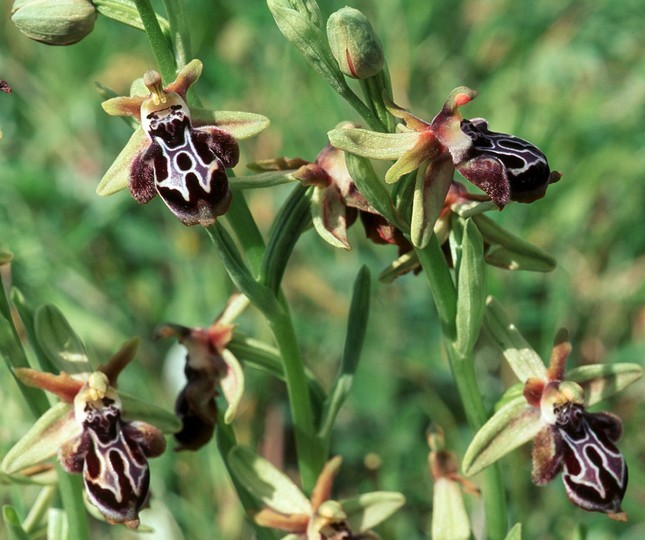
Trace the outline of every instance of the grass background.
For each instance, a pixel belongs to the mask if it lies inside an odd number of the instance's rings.
[[[645,194],[645,60],[642,30],[645,8],[641,0],[595,1],[457,0],[453,2],[404,0],[384,2],[351,1],[368,15],[382,39],[392,76],[396,102],[430,120],[452,88],[464,84],[481,92],[464,113],[487,118],[493,130],[517,134],[538,144],[564,176],[540,202],[510,206],[495,219],[557,256],[559,268],[548,276],[489,270],[489,291],[500,299],[529,341],[546,357],[558,326],[569,327],[575,348],[569,366],[595,362],[635,361],[642,364],[645,353],[645,233],[642,210]],[[159,200],[140,207],[125,193],[102,199],[94,191],[99,179],[128,138],[128,126],[103,114],[94,80],[125,94],[132,80],[154,65],[144,34],[100,17],[91,36],[71,47],[52,48],[27,40],[9,21],[11,2],[0,0],[0,74],[15,90],[0,99],[0,247],[14,252],[13,281],[33,304],[55,303],[99,359],[107,357],[133,334],[143,337],[138,363],[127,368],[121,387],[172,409],[175,391],[182,385],[181,354],[168,343],[149,340],[155,325],[168,320],[190,326],[209,324],[232,290],[204,231],[177,223]],[[375,489],[402,490],[409,501],[405,509],[380,531],[384,538],[424,538],[431,516],[431,482],[427,473],[424,431],[431,420],[446,428],[448,446],[462,453],[470,438],[439,343],[440,330],[423,277],[406,276],[390,286],[375,284],[366,346],[352,395],[337,423],[332,451],[345,457],[337,488],[339,498]],[[355,114],[305,63],[279,33],[265,4],[259,1],[186,0],[194,51],[206,67],[197,87],[203,102],[214,109],[257,111],[272,119],[268,131],[242,144],[241,175],[249,161],[284,155],[313,159],[326,142],[326,131]],[[593,538],[641,539],[645,534],[645,436],[642,381],[603,407],[623,416],[626,431],[621,445],[630,465],[630,483],[624,505],[631,518],[626,526],[568,505],[560,479],[541,489],[531,486],[528,446],[502,461],[508,482],[511,522],[522,521],[526,538],[570,538],[577,523]],[[285,279],[306,361],[325,383],[332,379],[341,353],[351,284],[360,264],[367,264],[375,276],[395,255],[395,249],[366,243],[357,224],[349,235],[355,249],[348,253],[331,249],[309,231],[298,245]],[[158,539],[245,538],[249,535],[213,442],[198,453],[170,453],[152,461],[154,506],[142,515]],[[282,385],[250,372],[237,435],[248,444],[278,445],[288,409]],[[0,365],[0,454],[4,453],[33,422],[4,363]],[[491,405],[513,379],[484,334],[478,350],[481,390]],[[263,231],[267,231],[287,189],[248,193],[252,210]],[[37,493],[29,488],[0,485],[0,502],[15,504],[24,515]],[[241,329],[260,338],[270,335],[256,313],[242,318]],[[133,533],[94,522],[92,538],[129,538]],[[320,0],[324,17],[347,2]]]

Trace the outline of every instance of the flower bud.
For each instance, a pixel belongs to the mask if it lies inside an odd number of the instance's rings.
[[[30,38],[49,45],[69,45],[77,42],[84,38],[92,31],[97,15],[95,6],[88,0],[16,0],[13,5],[11,19],[18,29]]]
[[[345,7],[330,15],[327,24],[327,35],[331,50],[341,70],[344,74],[353,78],[364,79],[376,75],[384,68],[384,56],[381,44],[370,23],[363,13],[351,7]]]

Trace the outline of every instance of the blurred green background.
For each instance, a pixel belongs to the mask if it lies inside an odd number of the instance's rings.
[[[644,4],[642,0],[600,1],[526,0],[395,0],[381,2],[351,1],[368,15],[384,44],[397,102],[427,120],[433,117],[452,88],[465,84],[481,92],[463,113],[487,118],[492,130],[514,133],[539,145],[564,177],[533,205],[511,205],[494,219],[557,256],[558,269],[547,276],[489,269],[489,286],[536,349],[547,357],[557,328],[568,327],[575,347],[569,366],[595,362],[642,361],[645,356],[645,79]],[[178,223],[158,199],[140,207],[124,192],[105,199],[95,195],[96,184],[129,137],[126,123],[103,114],[95,80],[121,94],[154,63],[144,34],[99,16],[93,34],[74,46],[55,48],[35,43],[18,32],[9,20],[11,1],[2,0],[0,11],[0,76],[14,91],[0,99],[0,248],[14,252],[13,280],[32,304],[57,304],[98,359],[108,357],[132,334],[143,337],[139,360],[120,379],[122,388],[170,408],[183,381],[181,352],[150,337],[160,321],[206,326],[221,309],[232,288],[204,231]],[[332,451],[345,457],[337,488],[339,498],[375,489],[402,490],[408,499],[407,507],[380,530],[384,538],[424,538],[430,520],[432,484],[427,471],[425,429],[432,420],[446,428],[448,446],[461,454],[470,438],[439,343],[440,331],[424,278],[407,275],[390,286],[375,284],[366,346],[353,393],[338,419]],[[238,176],[250,161],[284,155],[313,159],[326,142],[326,132],[344,119],[359,119],[282,38],[264,2],[248,0],[186,0],[194,52],[205,64],[197,89],[203,102],[214,109],[259,112],[272,119],[269,130],[243,144]],[[508,482],[511,523],[522,521],[526,538],[570,538],[577,523],[594,539],[645,538],[645,416],[642,381],[603,406],[624,418],[625,434],[621,445],[630,466],[630,483],[624,504],[631,521],[624,525],[570,506],[559,479],[540,489],[530,483],[530,447],[525,447],[501,461]],[[334,250],[309,231],[299,243],[285,279],[306,360],[325,384],[333,378],[341,352],[351,285],[361,263],[376,274],[395,257],[395,249],[366,243],[359,224],[349,234],[354,248],[350,253]],[[213,442],[197,453],[169,453],[152,461],[153,508],[141,517],[157,529],[149,539],[250,538]],[[283,386],[251,371],[237,429],[239,438],[248,444],[278,444],[288,410]],[[0,363],[0,454],[4,454],[33,421],[5,365]],[[484,334],[477,357],[482,393],[491,406],[513,379]],[[247,194],[255,218],[266,233],[288,187]],[[37,492],[31,488],[0,485],[0,503],[12,503],[25,515]],[[269,334],[256,312],[241,319],[241,330],[267,340]],[[93,521],[93,538],[130,538],[134,533]],[[325,18],[346,1],[319,0]],[[467,495],[475,520],[482,518],[477,501]]]

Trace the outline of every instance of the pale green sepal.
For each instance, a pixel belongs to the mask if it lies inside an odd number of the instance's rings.
[[[496,266],[513,270],[522,270],[548,272],[554,270],[557,264],[555,259],[545,251],[540,248],[529,243],[505,230],[485,215],[477,215],[473,217],[486,242],[492,246],[486,255],[487,262]]]
[[[248,189],[254,189],[272,187],[288,183],[300,181],[292,175],[296,170],[283,170],[281,171],[269,171],[251,175],[231,177],[228,178],[229,184],[233,191],[238,191]]]
[[[50,508],[47,515],[47,540],[68,540],[69,537],[68,532],[68,523],[65,511],[57,508]]]
[[[338,501],[342,509],[347,515],[347,520],[351,531],[355,533],[367,531],[384,521],[402,507],[405,503],[405,498],[403,494],[396,492],[391,492],[379,491],[364,494],[354,497]]]
[[[82,342],[59,309],[51,305],[45,305],[36,309],[34,315],[34,325],[35,335],[42,350],[58,371],[70,374],[88,373],[94,370],[91,366],[84,346]]]
[[[236,139],[240,140],[249,138],[258,134],[267,128],[271,121],[266,117],[256,113],[232,111],[215,111],[199,108],[191,108],[191,112],[193,123],[196,127],[200,126],[213,125],[227,131]]]
[[[530,378],[546,379],[546,368],[541,358],[529,345],[518,330],[510,321],[505,311],[499,302],[494,298],[489,296],[486,302],[487,306],[484,323],[493,338],[501,349],[512,370],[520,381],[524,382]]]
[[[643,370],[640,365],[633,363],[620,363],[616,364],[598,364],[582,366],[571,370],[566,373],[564,378],[577,383],[583,388],[584,392],[586,406],[591,406],[615,394],[641,378]]]
[[[462,469],[465,475],[471,476],[476,474],[513,450],[534,438],[544,426],[541,420],[539,409],[530,407],[523,396],[520,396],[497,411],[476,434],[466,452],[462,464]]]
[[[311,201],[311,216],[314,227],[321,238],[334,247],[352,250],[347,235],[346,207],[341,197],[340,192],[333,186],[325,188],[317,188],[313,190]]]
[[[236,357],[229,350],[225,349],[222,352],[222,357],[226,363],[228,369],[226,374],[220,381],[220,386],[227,401],[228,405],[224,418],[225,424],[230,424],[236,416],[238,407],[244,392],[244,373]]]
[[[422,178],[423,172],[423,163],[427,161],[427,153],[426,149],[416,143],[415,146],[410,150],[406,152],[387,170],[384,179],[387,184],[392,184],[397,182],[401,177],[418,169],[417,175],[417,179]]]
[[[182,424],[175,414],[171,412],[142,400],[132,395],[119,390],[118,394],[122,402],[124,419],[130,421],[135,420],[145,422],[154,426],[164,433],[175,433],[181,430]]]
[[[10,484],[31,485],[44,487],[49,486],[56,486],[58,483],[58,476],[55,468],[50,468],[29,476],[26,476],[19,473],[16,473],[12,475],[8,475],[0,471],[0,484]]]
[[[435,224],[441,212],[453,178],[454,166],[448,159],[438,163],[429,163],[425,169],[421,166],[417,173],[413,200],[411,226],[411,240],[415,247],[422,249],[428,244],[431,236],[434,232]]]
[[[433,489],[433,507],[431,527],[432,535],[432,540],[467,540],[470,536],[470,526],[464,503],[460,485],[456,482],[444,477],[436,479]]]
[[[494,410],[497,411],[513,400],[524,395],[524,383],[517,383],[507,388],[497,402],[495,403]]]
[[[308,515],[312,513],[311,504],[297,486],[284,474],[275,467],[267,460],[255,454],[251,449],[240,446],[235,446],[229,451],[227,459],[231,469],[240,483],[255,497],[271,509],[284,514],[291,514],[295,513]]]
[[[500,210],[492,201],[471,201],[467,203],[456,203],[451,206],[451,210],[461,217],[467,218],[482,214],[482,213],[493,210]]]
[[[288,534],[288,535],[283,537],[281,540],[301,540],[302,536],[298,534]]]
[[[462,356],[468,356],[471,352],[479,335],[485,311],[487,282],[483,250],[483,240],[475,223],[469,218],[464,224],[461,248],[457,264],[457,306],[456,319],[457,339],[455,345],[456,349]]]
[[[81,435],[82,429],[75,419],[71,405],[61,402],[52,407],[39,418],[29,430],[9,451],[4,458],[1,465],[3,472],[10,475],[16,473],[25,468],[39,463],[53,456],[63,444]]]
[[[353,154],[371,159],[386,160],[396,160],[415,146],[420,134],[416,132],[398,133],[383,133],[357,128],[342,128],[329,131],[328,136],[332,146]]]
[[[13,506],[5,505],[2,508],[3,521],[8,534],[8,540],[30,540],[29,535],[24,530],[22,526],[17,512]]]
[[[114,161],[99,183],[96,189],[97,194],[101,196],[106,196],[111,195],[128,187],[130,179],[130,173],[132,164],[134,159],[149,142],[148,137],[139,126],[133,133],[129,140]]]
[[[147,87],[144,82],[143,77],[140,77],[132,81],[130,88],[130,97],[146,97],[150,95],[150,91]]]
[[[509,531],[506,537],[505,536],[505,540],[521,540],[522,538],[522,524],[520,523],[516,523]]]
[[[405,229],[395,209],[390,196],[387,190],[377,176],[371,163],[365,158],[352,153],[345,153],[345,161],[347,168],[359,191],[368,201],[371,206],[380,214],[399,229]]]

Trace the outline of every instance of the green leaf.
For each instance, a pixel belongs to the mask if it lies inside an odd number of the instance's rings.
[[[52,407],[38,419],[25,435],[11,448],[2,461],[1,467],[3,472],[10,475],[17,473],[25,468],[39,463],[55,455],[60,447],[65,443],[81,435],[83,428],[75,421],[72,405],[61,402]]]
[[[496,299],[490,296],[487,300],[487,307],[484,322],[485,326],[502,351],[512,370],[521,382],[525,382],[530,378],[546,379],[546,368],[541,358],[529,345],[514,325],[510,321],[504,309]]]
[[[342,128],[328,131],[329,142],[335,147],[355,155],[372,159],[385,160],[396,160],[415,146],[420,134],[416,132],[382,133],[359,128]]]
[[[182,424],[175,414],[165,409],[149,403],[129,394],[119,390],[118,394],[121,400],[123,407],[124,418],[127,420],[136,420],[148,423],[156,427],[164,433],[175,433],[181,430]]]
[[[257,455],[250,449],[240,446],[235,446],[228,452],[228,463],[235,476],[244,488],[265,505],[274,510],[286,514],[292,513],[309,515],[312,511],[311,504],[296,485],[284,474],[277,469],[267,460]]]
[[[643,370],[640,365],[633,363],[620,363],[616,364],[601,364],[587,365],[572,369],[565,374],[565,380],[569,380],[580,384],[584,390],[585,402],[585,406],[591,406],[617,393],[636,381],[642,377]]]
[[[270,124],[270,120],[266,117],[262,115],[254,113],[237,111],[216,111],[200,108],[191,108],[191,116],[195,126],[199,126],[214,125],[227,131],[236,139],[241,140],[255,136],[265,130]]]
[[[7,505],[2,506],[3,519],[8,535],[8,540],[30,540],[29,537],[22,527],[17,512],[13,506]]]
[[[520,523],[516,523],[509,531],[506,537],[505,536],[505,540],[521,540],[522,536],[522,524]]]
[[[469,356],[479,335],[485,310],[487,285],[486,278],[486,270],[483,252],[483,241],[477,228],[471,219],[467,219],[464,225],[460,255],[456,263],[458,271],[457,282],[457,312],[456,317],[457,339],[455,345],[458,352],[463,356]]]
[[[398,277],[415,270],[419,267],[420,264],[416,252],[410,252],[400,256],[391,263],[379,274],[378,279],[379,282],[387,284],[391,283]]]
[[[134,3],[129,0],[93,0],[92,2],[96,7],[97,11],[102,15],[106,17],[140,30],[144,30],[144,26],[138,11]],[[165,35],[169,35],[169,25],[168,21],[157,14],[157,19],[162,30]]]
[[[557,264],[555,258],[540,248],[529,243],[507,231],[485,215],[477,215],[473,217],[486,243],[492,246],[486,254],[486,260],[490,264],[511,270],[522,270],[542,272],[549,272],[555,269]]]
[[[296,170],[283,170],[281,171],[269,171],[252,175],[229,177],[229,183],[232,190],[237,191],[248,189],[254,189],[272,187],[293,182],[300,181],[292,175]]]
[[[366,332],[370,306],[371,279],[368,267],[362,266],[354,283],[354,289],[349,314],[343,356],[336,380],[325,403],[319,434],[320,439],[327,441],[331,433],[337,414],[350,392],[354,375],[358,366]]]
[[[348,516],[347,520],[351,530],[354,533],[368,531],[385,520],[401,508],[405,503],[405,498],[403,494],[396,492],[391,492],[379,491],[364,494],[354,497],[338,501],[343,510]]]
[[[461,486],[457,482],[444,477],[435,480],[433,488],[433,506],[431,527],[433,540],[467,540],[470,536],[470,523],[465,507],[461,490]]]
[[[132,163],[135,158],[149,143],[147,136],[140,126],[133,133],[126,144],[102,178],[96,189],[97,194],[101,196],[106,196],[111,195],[128,187],[130,179],[130,174]]]
[[[513,450],[534,438],[544,426],[538,409],[530,407],[523,396],[520,396],[497,411],[476,434],[468,448],[463,459],[462,468],[465,475],[471,476],[476,474]]]
[[[42,350],[59,372],[65,372],[69,374],[88,373],[94,370],[89,362],[86,351],[82,342],[58,308],[51,305],[45,305],[36,309],[34,316],[34,326],[36,338]]]

